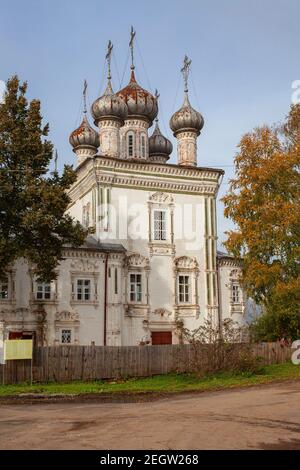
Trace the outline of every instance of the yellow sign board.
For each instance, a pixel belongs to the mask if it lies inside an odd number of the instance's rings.
[[[29,340],[5,340],[4,345],[4,360],[13,360],[32,359],[33,349],[33,339]]]

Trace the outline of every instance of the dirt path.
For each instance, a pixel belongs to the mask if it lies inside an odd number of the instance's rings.
[[[76,403],[17,405],[0,405],[0,449],[7,449],[233,449],[300,449],[300,382],[245,389],[205,393],[197,395],[185,395],[144,403]]]

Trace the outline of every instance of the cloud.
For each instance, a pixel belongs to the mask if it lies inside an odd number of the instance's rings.
[[[0,80],[0,103],[2,103],[3,102],[5,89],[6,88],[5,83],[3,80]]]

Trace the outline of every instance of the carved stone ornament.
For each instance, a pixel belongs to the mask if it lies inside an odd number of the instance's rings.
[[[136,267],[141,268],[148,268],[149,266],[149,259],[139,254],[135,253],[127,257],[126,262],[127,266],[130,268]]]
[[[93,272],[98,270],[99,268],[99,263],[97,260],[83,259],[76,259],[71,262],[71,267],[73,271],[84,272]]]
[[[237,269],[234,269],[230,272],[229,277],[231,281],[239,281],[241,276],[241,270]]]
[[[173,203],[173,199],[172,195],[162,192],[159,191],[151,195],[149,199],[149,202],[154,203],[172,204]]]
[[[163,308],[160,308],[153,311],[155,312],[152,312],[156,315],[158,315],[162,317],[167,316],[171,316],[172,314],[173,313]]]
[[[182,256],[175,259],[174,263],[177,270],[184,269],[188,269],[193,270],[198,269],[198,264],[197,259],[186,256]]]
[[[79,321],[79,315],[77,312],[73,311],[60,311],[62,312],[57,312],[55,316],[55,320],[59,322],[72,322]]]

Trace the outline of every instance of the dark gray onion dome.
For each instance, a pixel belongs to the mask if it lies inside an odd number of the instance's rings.
[[[95,131],[90,125],[85,114],[82,121],[82,122],[78,128],[72,132],[69,138],[69,141],[74,150],[79,147],[87,146],[88,147],[94,147],[96,151],[100,144],[98,132]]]
[[[149,140],[149,156],[152,160],[154,156],[155,157],[163,157],[164,160],[168,160],[171,153],[172,153],[173,147],[172,142],[171,144],[170,140],[163,136],[160,130],[158,123],[158,121],[156,121],[156,125],[153,133],[150,137]]]
[[[137,117],[145,119],[151,125],[153,121],[157,115],[158,111],[157,99],[149,92],[143,89],[136,81],[133,69],[131,73],[131,78],[129,84],[124,88],[117,92],[117,96],[121,98],[126,105],[128,110],[128,117]]]
[[[170,120],[170,125],[175,137],[178,132],[183,131],[191,131],[196,132],[199,136],[200,132],[204,125],[204,119],[202,115],[192,107],[189,101],[188,95],[186,91],[184,101],[182,107],[178,111],[174,113]]]
[[[95,125],[98,125],[99,122],[108,119],[113,119],[118,120],[122,122],[127,115],[127,107],[123,100],[116,95],[113,91],[110,80],[109,79],[104,95],[95,100],[91,108],[91,113],[93,117]]]

